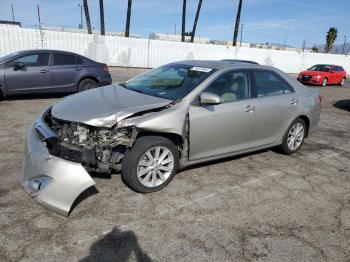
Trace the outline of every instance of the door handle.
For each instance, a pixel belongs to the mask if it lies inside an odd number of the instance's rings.
[[[46,73],[50,71],[48,70],[42,69],[44,70],[40,70],[40,73]]]
[[[289,103],[293,105],[296,105],[298,102],[298,100],[293,98]]]
[[[82,69],[80,66],[79,68],[75,68],[75,71],[81,71]]]
[[[244,109],[245,112],[249,112],[249,113],[254,111],[256,108],[256,107],[251,105],[247,105]]]

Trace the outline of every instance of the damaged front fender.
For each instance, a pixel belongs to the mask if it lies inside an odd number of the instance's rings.
[[[34,125],[29,128],[25,155],[23,162],[21,173],[22,184],[25,190],[38,202],[44,206],[60,214],[67,216],[76,198],[84,191],[95,184],[93,180],[81,164],[66,160],[50,155],[42,139],[38,135]]]

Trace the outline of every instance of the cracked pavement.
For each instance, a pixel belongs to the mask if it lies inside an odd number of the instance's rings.
[[[44,208],[30,198],[21,188],[18,175],[21,164],[26,132],[29,125],[46,106],[56,101],[60,97],[18,97],[0,102],[0,178],[0,261],[194,261],[350,261],[350,82],[344,88],[332,87],[322,89],[324,100],[319,129],[307,139],[299,152],[291,156],[282,155],[270,150],[264,150],[254,153],[199,165],[181,171],[165,189],[156,193],[144,195],[135,193],[125,186],[119,174],[95,178],[97,191],[90,190],[67,219]],[[140,69],[111,68],[114,82],[121,82],[144,70]]]

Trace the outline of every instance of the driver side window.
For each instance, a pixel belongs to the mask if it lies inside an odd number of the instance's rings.
[[[227,72],[220,76],[206,88],[205,92],[213,93],[221,97],[222,103],[226,103],[233,102],[250,98],[250,85],[248,75],[246,71],[240,70],[238,71],[231,71]]]
[[[31,54],[25,55],[17,58],[13,60],[8,62],[7,65],[8,67],[12,67],[17,63],[23,63],[25,67],[40,66],[47,66],[49,61],[49,53],[33,53]]]

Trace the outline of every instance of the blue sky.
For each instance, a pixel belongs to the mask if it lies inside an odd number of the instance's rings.
[[[243,36],[243,41],[258,43],[282,43],[286,37],[286,44],[299,47],[305,39],[308,47],[314,44],[324,44],[327,30],[332,26],[338,27],[338,38],[335,44],[343,44],[345,34],[350,41],[350,0],[244,0],[243,5],[241,20],[244,25]],[[42,21],[45,25],[58,26],[77,27],[80,21],[80,10],[78,6],[81,0],[0,0],[0,20],[11,20],[11,2],[14,6],[15,18],[21,22],[24,27],[33,27],[38,24],[37,18],[36,3],[40,5]],[[133,6],[131,26],[131,32],[147,38],[150,32],[174,33],[177,23],[177,32],[181,29],[182,0],[133,0]],[[197,28],[197,35],[222,40],[231,40],[237,10],[238,0],[204,0]],[[106,31],[124,31],[127,5],[127,0],[104,0]],[[191,30],[197,6],[198,0],[187,0],[187,11],[186,32]],[[99,30],[99,17],[98,0],[88,0],[92,26]]]

